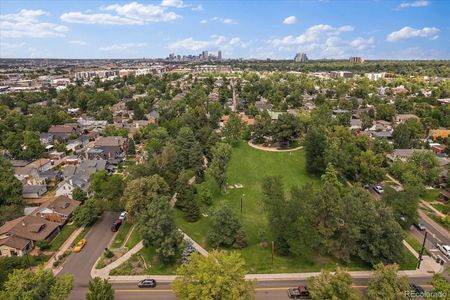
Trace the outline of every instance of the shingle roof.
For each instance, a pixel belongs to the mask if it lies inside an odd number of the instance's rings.
[[[30,243],[30,241],[29,239],[25,239],[17,236],[9,236],[9,237],[2,239],[0,239],[0,246],[4,245],[12,248],[21,250],[25,248],[26,245]]]
[[[40,217],[28,215],[8,222],[3,225],[0,229],[0,235],[5,234],[16,236],[26,239],[37,241],[46,239],[60,224],[54,222],[48,221]]]
[[[37,214],[47,208],[53,210],[58,213],[63,214],[67,216],[71,214],[80,204],[80,202],[76,200],[71,199],[65,196],[59,196],[55,198],[45,202],[46,203],[41,204],[37,210],[36,211]]]

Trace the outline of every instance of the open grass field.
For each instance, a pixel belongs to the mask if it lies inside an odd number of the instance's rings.
[[[243,143],[239,146],[234,148],[228,169],[228,185],[243,184],[243,189],[231,189],[222,194],[214,182],[208,181],[202,184],[208,186],[213,194],[214,201],[211,207],[203,205],[201,211],[209,217],[203,217],[198,222],[190,223],[183,219],[183,214],[179,211],[175,210],[175,218],[179,227],[192,238],[208,250],[211,250],[207,243],[207,237],[211,222],[211,211],[221,203],[228,203],[239,217],[248,237],[248,246],[240,251],[245,260],[249,273],[274,273],[320,271],[321,269],[334,270],[337,264],[344,266],[351,270],[365,270],[371,267],[361,261],[355,260],[350,263],[345,263],[329,257],[314,256],[307,261],[275,255],[273,265],[271,255],[270,236],[266,217],[261,205],[261,199],[263,195],[261,183],[265,176],[281,176],[287,192],[293,186],[306,184],[320,187],[320,179],[309,176],[306,172],[304,150],[284,153],[266,152],[252,148]],[[413,256],[408,255],[405,250],[405,261],[400,263],[402,268],[414,267],[412,263]],[[259,237],[266,236],[267,244],[261,244]],[[241,215],[241,196],[243,209]]]

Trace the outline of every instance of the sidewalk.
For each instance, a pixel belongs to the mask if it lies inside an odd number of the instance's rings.
[[[421,204],[427,208],[433,211],[433,213],[441,218],[443,218],[447,217],[447,216],[438,210],[429,203],[421,199],[420,201],[420,205]]]
[[[180,229],[180,231],[183,235],[183,239],[187,241],[192,243],[192,245],[200,254],[204,256],[208,256],[209,254],[206,250],[191,238],[186,234],[182,231]]]
[[[81,226],[83,227],[78,228],[73,232],[72,233],[62,245],[59,249],[49,260],[45,265],[44,268],[46,269],[50,269],[53,271],[54,275],[58,274],[62,269],[62,267],[59,267],[55,269],[53,269],[53,263],[56,259],[58,257],[68,250],[74,241],[83,230],[84,230],[85,226]]]
[[[96,262],[91,270],[91,277],[93,278],[97,277],[104,278],[108,278],[109,274],[112,269],[114,269],[126,261],[133,255],[140,251],[144,246],[142,241],[140,241],[140,242],[122,256],[115,261],[101,269],[96,269],[95,267],[102,256],[100,256]]]

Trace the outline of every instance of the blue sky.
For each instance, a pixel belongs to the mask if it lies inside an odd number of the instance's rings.
[[[362,56],[368,59],[450,59],[450,1],[439,0],[371,1],[268,1],[191,1],[173,0],[151,1],[19,1],[1,0],[0,5],[0,57],[16,57],[33,58],[40,57],[73,58],[120,58],[165,57],[172,52],[176,54],[197,54],[204,50],[215,52],[221,49],[225,58],[293,58],[296,52],[305,52],[311,58],[347,58],[351,56]]]

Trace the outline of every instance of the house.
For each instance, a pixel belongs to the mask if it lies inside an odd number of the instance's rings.
[[[65,196],[58,196],[42,204],[36,209],[34,210],[33,214],[40,217],[50,221],[59,223],[61,225],[65,224],[70,216],[74,211],[81,203],[78,201],[72,199]]]
[[[370,131],[370,136],[373,138],[384,138],[389,140],[393,139],[392,138],[393,131]]]
[[[250,116],[245,115],[244,113],[241,113],[237,115],[241,120],[243,122],[249,126],[251,126],[255,124],[255,119]],[[224,127],[228,122],[230,118],[230,116],[228,115],[224,115],[220,120],[220,127]]]
[[[36,242],[45,240],[50,241],[59,233],[60,229],[59,223],[48,221],[43,218],[31,215],[24,216],[5,223],[4,225],[0,227],[0,256],[21,256],[25,255],[33,249]]]
[[[67,179],[59,183],[56,189],[56,191],[55,195],[57,196],[61,196],[72,197],[72,193],[74,189],[78,187],[82,190],[87,193],[88,192],[89,184],[89,177],[84,175],[80,175],[78,176],[74,176]]]
[[[396,161],[397,160],[406,161],[413,153],[418,152],[427,152],[430,150],[424,149],[395,149],[392,154],[387,154],[386,157],[392,162]]]
[[[101,137],[97,139],[94,143],[94,147],[90,148],[85,151],[85,155],[86,159],[120,159],[120,160],[124,158],[127,150],[128,150],[128,139],[123,137],[115,136],[111,136],[109,137]]]
[[[450,189],[448,189],[444,190],[442,193],[441,191],[440,198],[443,200],[447,202],[449,202],[450,198]]]
[[[413,114],[398,114],[395,116],[395,120],[397,124],[403,123],[410,119],[414,119],[419,120],[419,117]]]
[[[46,146],[52,143],[53,143],[54,137],[52,133],[46,132],[42,132],[44,133],[40,133],[40,141],[42,144]]]
[[[88,177],[94,173],[107,169],[107,161],[105,160],[99,159],[101,160],[82,160],[79,164],[75,165],[69,165],[65,167],[63,173],[63,177],[64,179],[68,179],[74,176],[84,175],[88,176]]]
[[[48,133],[52,134],[54,139],[60,140],[65,142],[69,140],[70,136],[77,133],[77,127],[73,125],[52,125],[48,131]]]
[[[357,130],[357,131],[362,129],[362,123],[361,119],[353,119],[353,117],[350,121],[350,129],[353,130]]]
[[[22,194],[23,198],[30,199],[34,199],[42,197],[42,195],[46,193],[47,191],[47,187],[44,185],[31,185],[25,184],[24,186],[23,184]]]

